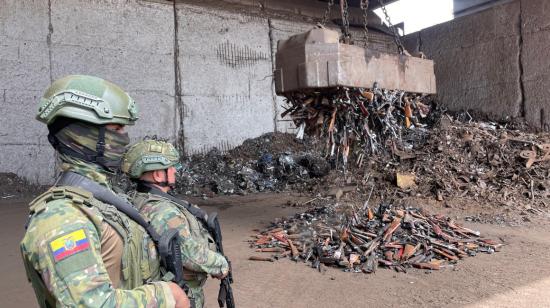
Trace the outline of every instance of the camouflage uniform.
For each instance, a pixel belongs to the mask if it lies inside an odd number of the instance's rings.
[[[189,296],[194,298],[196,307],[204,307],[204,295],[202,287],[206,281],[208,274],[218,276],[228,273],[229,269],[228,263],[224,256],[216,252],[216,247],[210,234],[199,220],[182,206],[170,200],[154,194],[135,192],[132,199],[134,204],[142,215],[147,218],[158,233],[162,233],[169,229],[178,229],[181,240],[182,262],[184,267],[185,279],[189,286],[190,292]],[[165,142],[146,140],[136,144],[129,149],[123,158],[122,170],[134,179],[139,178],[145,171],[161,170],[179,164],[179,154],[171,144]]]
[[[99,202],[84,191],[72,190],[76,192],[73,196],[59,194],[60,198],[49,191],[31,202],[31,216],[27,231],[21,243],[21,248],[28,272],[35,269],[40,275],[48,290],[36,290],[39,286],[33,285],[37,293],[47,294],[55,299],[57,305],[66,306],[115,307],[170,307],[174,305],[172,296],[165,282],[154,282],[143,285],[147,281],[160,281],[159,264],[154,244],[143,228],[109,205]],[[126,239],[124,253],[122,260],[122,279],[116,289],[112,282],[102,259],[101,239],[104,228],[103,222],[107,220],[106,215],[115,216],[108,219],[116,229],[133,236]],[[63,240],[65,235],[76,239],[63,241],[64,246],[78,246],[78,239],[85,242],[79,251],[65,256],[55,253],[59,248],[55,246],[59,239]],[[96,172],[93,167],[87,167],[84,162],[75,167],[64,164],[70,170],[94,179],[105,176]]]
[[[31,281],[41,307],[65,306],[108,307],[173,307],[175,303],[168,284],[160,281],[159,261],[154,244],[144,229],[112,206],[98,201],[88,191],[66,186],[52,188],[31,202],[29,220],[26,233],[20,245],[24,264],[30,281]],[[113,94],[113,85],[101,79],[87,76],[70,76],[54,83],[51,87],[68,88],[70,90],[51,93],[51,88],[46,94],[41,109],[54,114],[59,113],[59,108],[64,112],[63,117],[78,118],[77,112],[87,112],[99,105],[102,111],[117,115],[116,108],[105,104],[101,97],[102,91]],[[105,168],[61,153],[62,170],[78,173],[109,188],[106,178],[107,172]],[[119,254],[106,250],[103,243],[110,240],[105,238],[108,230],[115,236],[112,242]],[[95,100],[96,104],[86,105],[87,110],[77,110],[87,103],[86,99]],[[80,91],[83,85],[89,85],[92,90],[87,93]],[[53,122],[51,115],[43,117],[44,121]],[[96,97],[89,93],[100,92]],[[116,123],[112,118],[106,123]],[[65,106],[72,106],[73,110],[68,110]],[[115,271],[106,264],[114,265]],[[47,100],[53,96],[57,99]]]

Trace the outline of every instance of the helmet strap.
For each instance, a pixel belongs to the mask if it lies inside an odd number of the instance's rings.
[[[105,159],[104,155],[105,151],[105,132],[106,128],[105,125],[100,125],[99,128],[98,136],[98,140],[96,144],[96,156],[93,162],[100,164],[100,165],[109,170],[111,168],[107,168],[105,164]]]
[[[139,185],[138,186],[143,184],[152,185],[156,185],[162,187],[169,187],[171,191],[174,187],[176,185],[168,183],[168,177],[167,170],[163,170],[165,173],[165,180],[160,182],[155,181],[151,181],[139,179],[132,180]]]
[[[153,185],[157,185],[163,187],[170,187],[170,186],[167,181],[159,182],[145,180],[137,179],[133,181],[137,183],[137,184],[144,183]]]

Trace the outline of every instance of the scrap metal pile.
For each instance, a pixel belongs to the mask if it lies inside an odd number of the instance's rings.
[[[368,194],[373,185],[377,196],[383,199],[389,196],[406,197],[420,197],[443,202],[450,207],[468,206],[486,210],[498,209],[509,213],[526,212],[538,215],[539,210],[550,207],[547,200],[550,196],[550,134],[529,132],[525,127],[517,123],[502,124],[473,120],[466,114],[450,115],[442,114],[440,109],[430,107],[428,117],[422,118],[418,109],[416,116],[419,123],[412,119],[410,128],[403,127],[394,129],[401,132],[400,138],[391,137],[389,146],[379,146],[379,153],[363,156],[362,160],[352,154],[346,175],[335,169],[335,160],[325,156],[322,151],[330,140],[306,136],[300,141],[290,134],[272,133],[248,140],[234,149],[224,153],[214,150],[206,154],[190,156],[184,161],[185,169],[178,179],[178,192],[198,196],[214,194],[241,194],[262,191],[294,191],[326,194],[333,188],[343,187],[360,195]],[[401,112],[394,110],[395,118],[405,121]],[[475,200],[454,205],[459,199]],[[356,146],[355,150],[362,154],[362,147]],[[335,139],[342,132],[334,130]]]
[[[293,135],[280,133],[268,133],[256,138],[248,139],[241,145],[224,153],[214,148],[205,154],[199,154],[188,157],[183,163],[184,167],[182,174],[178,177],[177,192],[188,195],[233,194],[244,194],[264,191],[299,190],[308,185],[316,182],[330,171],[329,163],[314,150],[316,146],[313,140],[296,140]]]
[[[478,206],[493,206],[501,209],[538,211],[533,207],[547,208],[550,194],[550,134],[528,132],[522,125],[511,123],[505,124],[473,121],[467,113],[463,122],[446,115],[441,118],[437,126],[430,130],[428,135],[408,142],[415,145],[407,152],[395,152],[393,165],[379,171],[386,173],[406,172],[415,174],[415,186],[405,189],[412,195],[433,196],[439,201],[446,201],[457,198],[475,199]]]
[[[306,134],[318,137],[325,142],[325,155],[332,158],[346,169],[351,157],[355,159],[356,166],[361,167],[369,156],[387,152],[387,149],[408,147],[402,141],[403,130],[410,128],[418,128],[427,126],[421,122],[426,120],[432,109],[431,96],[426,96],[407,93],[403,91],[379,89],[376,84],[370,89],[341,87],[315,92],[301,92],[290,94],[286,96],[288,108],[281,116],[289,116],[298,128],[297,137],[302,138]]]
[[[341,267],[346,271],[372,273],[380,266],[403,272],[412,267],[421,269],[434,270],[453,267],[461,259],[468,256],[474,256],[478,253],[494,253],[503,245],[492,240],[481,237],[480,233],[462,226],[451,219],[440,215],[431,215],[415,208],[396,209],[382,203],[375,211],[366,204],[361,207],[336,205],[316,207],[287,219],[282,219],[273,223],[267,230],[253,236],[251,243],[258,253],[277,253],[273,256],[267,257],[258,254],[251,256],[249,260],[264,261],[273,261],[281,257],[289,257],[293,260],[301,260],[320,270],[321,265]]]

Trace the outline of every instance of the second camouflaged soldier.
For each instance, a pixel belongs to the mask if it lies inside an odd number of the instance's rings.
[[[59,155],[63,172],[55,186],[31,202],[29,219],[26,233],[21,243],[23,262],[41,307],[175,307],[189,307],[189,302],[182,289],[173,282],[152,282],[160,280],[159,258],[153,242],[144,229],[113,205],[101,201],[90,188],[94,187],[113,195],[106,177],[119,168],[121,159],[129,140],[123,126],[133,124],[137,119],[137,109],[131,97],[116,85],[97,77],[74,75],[57,80],[51,85],[42,98],[37,119],[47,125],[49,132],[48,139]],[[85,189],[77,183],[86,183],[89,189]],[[76,181],[69,182],[69,177]]]
[[[179,204],[167,198],[166,194],[175,184],[176,173],[179,166],[179,153],[171,143],[152,140],[145,140],[137,143],[129,148],[123,159],[122,170],[134,181],[138,184],[137,191],[133,197],[133,203],[142,215],[148,218],[157,232],[162,233],[171,228],[178,229],[181,240],[182,260],[184,268],[184,277],[191,291],[187,294],[194,299],[196,307],[204,307],[204,296],[202,288],[208,275],[220,279],[226,276],[229,271],[228,262],[224,256],[216,252],[216,247],[211,236],[203,223],[207,217],[196,218],[190,211]]]

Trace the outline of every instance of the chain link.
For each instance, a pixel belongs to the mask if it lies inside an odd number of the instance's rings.
[[[349,31],[349,12],[348,1],[346,0],[339,0],[343,2],[342,19],[342,29],[343,39],[345,43],[350,43],[351,37],[351,35]]]
[[[367,47],[368,43],[368,30],[367,26],[368,20],[368,12],[369,0],[361,0],[360,5],[360,7],[363,13],[363,23],[364,29],[365,43],[365,47]]]
[[[386,9],[386,6],[383,0],[379,0],[379,1],[381,5],[382,12],[384,13],[386,22],[387,22],[389,28],[392,30],[393,36],[394,41],[397,46],[399,54],[403,54],[405,49],[400,39],[400,37],[396,27],[392,24],[389,16]]]
[[[321,25],[324,26],[325,26],[329,19],[331,14],[331,9],[334,4],[334,0],[329,0],[327,6],[326,11],[325,9],[323,20],[322,18]]]

